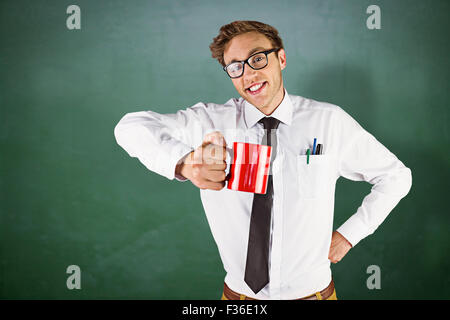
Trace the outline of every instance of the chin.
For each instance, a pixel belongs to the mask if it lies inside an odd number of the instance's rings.
[[[256,99],[250,96],[251,97],[248,97],[247,101],[251,102],[253,105],[259,107],[257,108],[262,108],[262,107],[266,106],[268,100],[267,97],[262,97],[256,98]]]
[[[248,97],[244,99],[246,100],[256,107],[260,108],[261,107],[264,105],[264,102],[259,101],[254,99],[251,98],[253,97],[250,97],[246,96]]]

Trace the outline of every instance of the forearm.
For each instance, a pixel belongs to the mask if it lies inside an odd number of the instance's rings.
[[[124,116],[115,127],[114,132],[117,142],[131,157],[135,157],[150,170],[172,180],[175,176],[175,169],[180,160],[187,154],[192,151],[192,147],[188,145],[189,141],[182,130],[173,126],[165,119],[159,118],[165,116],[149,112],[134,112]]]

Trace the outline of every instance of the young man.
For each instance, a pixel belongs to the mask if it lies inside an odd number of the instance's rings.
[[[236,21],[222,27],[210,47],[212,54],[224,68],[241,98],[231,99],[224,104],[200,103],[174,114],[160,114],[150,111],[130,113],[124,116],[115,128],[116,141],[133,157],[137,157],[147,168],[170,179],[189,180],[199,188],[203,206],[226,272],[223,299],[336,299],[329,262],[339,262],[353,246],[376,229],[411,187],[411,172],[387,149],[338,106],[288,94],[283,84],[282,71],[286,66],[286,57],[282,41],[274,27],[255,21]],[[236,141],[269,144],[274,149],[266,196],[225,189],[227,163],[225,150]],[[356,181],[367,181],[373,185],[371,193],[365,197],[357,211],[339,228],[332,232],[335,183],[340,176]],[[321,147],[321,153],[315,152],[314,138]]]

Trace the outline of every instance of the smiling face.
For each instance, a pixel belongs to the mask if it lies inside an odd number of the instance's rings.
[[[286,67],[286,58],[284,49],[280,49],[279,51],[268,54],[268,65],[262,69],[254,70],[245,63],[243,76],[235,79],[231,79],[240,96],[256,107],[266,115],[270,115],[278,106],[282,101],[284,97],[284,89],[282,75],[281,71]],[[245,60],[254,53],[268,50],[273,48],[271,41],[261,33],[255,32],[249,32],[235,37],[226,44],[223,56],[226,66],[232,61],[240,61]],[[253,92],[249,88],[255,89],[262,83],[262,87]]]

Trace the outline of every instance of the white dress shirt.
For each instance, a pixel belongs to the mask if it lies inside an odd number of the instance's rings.
[[[357,123],[354,119],[338,106],[288,94],[286,90],[282,102],[271,115],[281,121],[277,133],[277,153],[273,162],[273,185],[274,191],[271,232],[269,284],[255,295],[244,281],[250,218],[254,194],[230,190],[226,187],[219,191],[199,189],[204,210],[226,272],[225,282],[234,291],[258,299],[294,299],[310,295],[327,287],[331,280],[330,262],[328,258],[333,228],[334,198],[336,181],[341,176],[354,181],[366,181],[373,185],[370,193],[364,198],[360,207],[337,230],[354,246],[363,238],[373,233],[397,204],[409,191],[412,182],[411,171],[392,153]],[[136,157],[150,170],[171,179],[175,179],[175,168],[178,161],[191,151],[201,145],[205,134],[219,130],[224,136],[228,147],[232,147],[234,141],[260,143],[264,134],[263,125],[257,122],[265,115],[243,98],[232,98],[224,104],[206,103],[200,102],[191,107],[172,114],[160,114],[150,111],[133,112],[125,115],[116,126],[114,131],[117,142],[132,157]],[[323,147],[322,155],[311,155],[307,164],[306,150],[313,147],[314,137]]]

